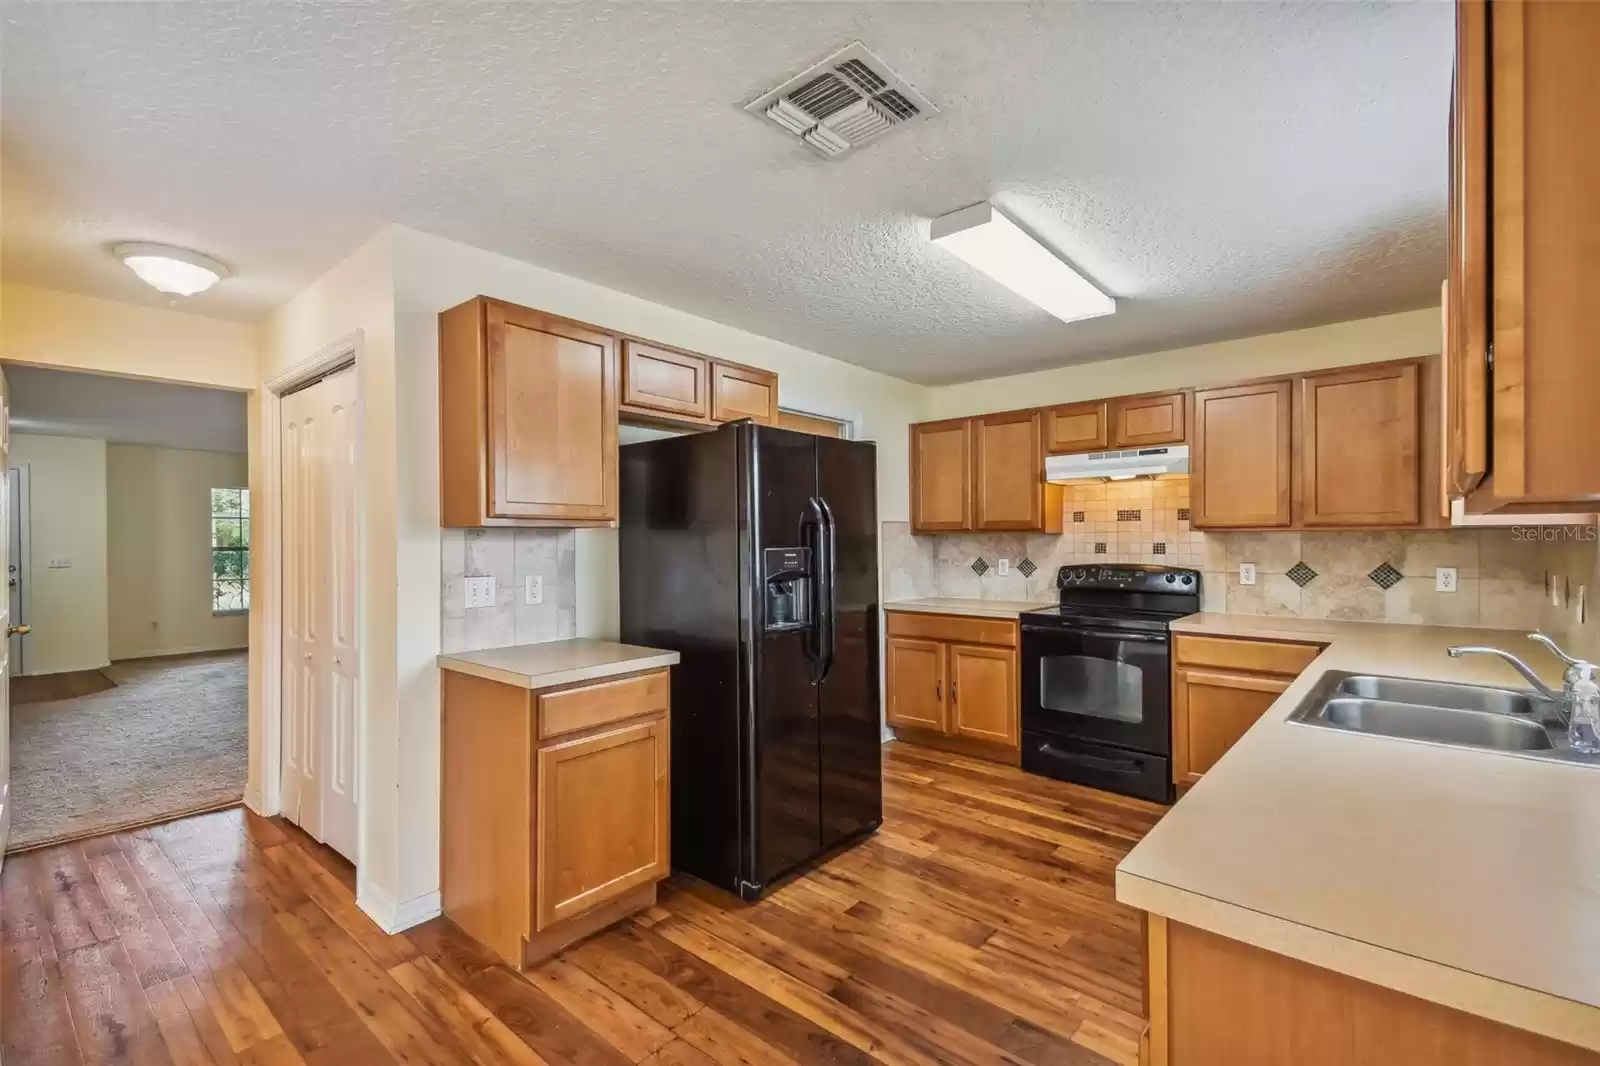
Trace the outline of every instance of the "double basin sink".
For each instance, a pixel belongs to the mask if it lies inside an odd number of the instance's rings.
[[[1328,671],[1302,701],[1288,720],[1308,725],[1563,761],[1597,762],[1596,758],[1572,749],[1552,703],[1526,691],[1334,671]]]

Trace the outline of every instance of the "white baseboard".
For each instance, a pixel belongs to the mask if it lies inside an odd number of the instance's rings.
[[[196,654],[205,652],[248,651],[249,645],[217,645],[206,644],[200,645],[153,649],[123,653],[113,657],[113,662]]]
[[[253,813],[262,817],[272,817],[266,810],[262,795],[259,790],[247,787],[243,799],[245,806]]]
[[[358,876],[357,905],[385,932],[391,934],[399,933],[442,914],[442,901],[440,892],[436,890],[397,905],[386,892],[374,885],[361,882]]]

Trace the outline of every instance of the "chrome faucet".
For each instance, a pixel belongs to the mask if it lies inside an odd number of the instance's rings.
[[[1569,727],[1576,708],[1592,706],[1600,693],[1600,686],[1596,682],[1596,676],[1600,671],[1595,664],[1571,656],[1559,647],[1553,639],[1542,633],[1529,633],[1527,638],[1544,646],[1567,664],[1563,679],[1562,691],[1558,693],[1548,686],[1521,658],[1496,647],[1466,645],[1449,647],[1446,652],[1452,659],[1468,654],[1486,654],[1501,658],[1518,671],[1534,688],[1538,696],[1554,704],[1561,724]]]

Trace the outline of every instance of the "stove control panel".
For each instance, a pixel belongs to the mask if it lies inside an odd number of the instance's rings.
[[[1199,587],[1199,572],[1195,570],[1144,565],[1123,564],[1100,566],[1063,566],[1059,568],[1056,582],[1058,589],[1079,589],[1121,590],[1143,592],[1167,592],[1197,596]]]

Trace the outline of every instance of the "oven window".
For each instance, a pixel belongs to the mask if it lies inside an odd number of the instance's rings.
[[[1040,658],[1040,705],[1046,709],[1131,723],[1140,723],[1144,715],[1143,671],[1140,667],[1111,659],[1074,655],[1045,655]]]

